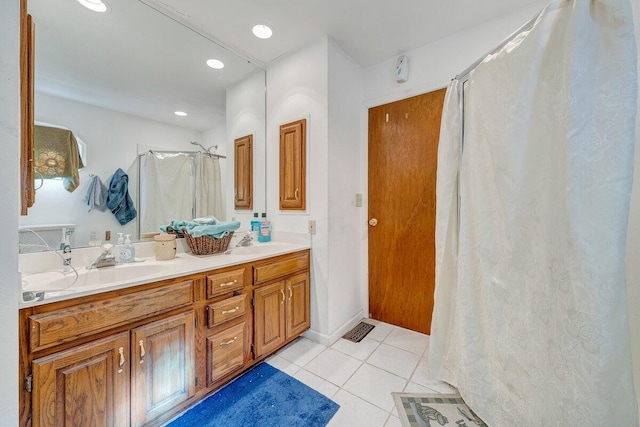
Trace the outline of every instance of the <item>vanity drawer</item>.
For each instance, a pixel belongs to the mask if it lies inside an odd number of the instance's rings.
[[[207,299],[222,294],[242,289],[244,286],[244,277],[245,269],[243,268],[220,273],[212,274],[207,276]]]
[[[212,385],[215,381],[230,373],[235,370],[244,366],[245,360],[244,356],[245,352],[245,322],[213,335],[207,338],[207,350],[208,386]]]
[[[208,327],[211,328],[227,321],[241,316],[245,314],[245,307],[246,295],[242,294],[234,297],[225,299],[216,303],[209,304],[207,307],[208,315]]]
[[[137,292],[89,302],[44,313],[29,316],[30,338],[30,348],[32,352],[51,347],[61,343],[67,342],[154,315],[160,314],[178,308],[188,306],[193,303],[193,280],[187,280]]]
[[[292,256],[268,263],[263,265],[256,265],[253,270],[254,276],[254,284],[257,284],[269,281],[301,270],[305,270],[309,269],[309,255],[308,251],[303,253],[298,253]]]

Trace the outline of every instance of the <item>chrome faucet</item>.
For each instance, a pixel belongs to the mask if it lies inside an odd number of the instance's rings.
[[[236,247],[243,246],[250,246],[253,239],[251,235],[250,234],[246,234],[241,240],[236,243]]]
[[[101,246],[102,252],[98,258],[89,266],[89,269],[107,267],[116,265],[116,261],[114,256],[111,253],[113,249],[113,245],[109,244],[105,244]]]

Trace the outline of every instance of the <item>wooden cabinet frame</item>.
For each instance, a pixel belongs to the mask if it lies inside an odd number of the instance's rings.
[[[280,193],[279,200],[280,210],[293,210],[302,211],[306,210],[306,119],[302,119],[297,121],[286,124],[280,126],[280,144],[279,185]]]

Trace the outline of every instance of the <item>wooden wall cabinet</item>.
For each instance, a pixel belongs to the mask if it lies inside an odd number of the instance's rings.
[[[259,261],[99,294],[27,308],[20,310],[20,372],[25,381],[20,390],[21,427],[72,427],[88,425],[100,427],[159,426],[294,339],[309,327],[310,294],[309,271],[309,251],[305,250]]]
[[[32,16],[27,13],[27,0],[21,0],[20,5],[20,91],[21,117],[21,140],[20,165],[21,177],[20,181],[21,189],[21,215],[27,215],[28,209],[35,203],[34,170],[34,124],[35,120],[34,109],[35,54],[35,25],[32,20]]]
[[[280,184],[280,210],[306,210],[306,119],[302,119],[297,121],[280,126],[280,174],[279,178]]]
[[[234,206],[236,210],[253,210],[253,135],[248,135],[234,140],[234,192],[235,196],[234,201]]]

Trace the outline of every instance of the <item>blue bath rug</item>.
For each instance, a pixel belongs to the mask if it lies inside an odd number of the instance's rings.
[[[337,404],[323,395],[303,384],[297,380],[265,363],[261,363],[234,381],[193,407],[165,427],[322,427],[326,425],[339,408]]]

